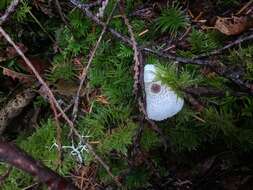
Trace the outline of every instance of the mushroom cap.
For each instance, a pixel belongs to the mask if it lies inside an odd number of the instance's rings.
[[[161,81],[157,81],[156,78],[156,68],[154,65],[148,64],[144,67],[144,79],[146,98],[146,105],[147,105],[146,109],[148,118],[157,121],[161,121],[168,118],[173,116],[179,112],[183,107],[184,103],[184,100],[177,95],[171,88],[166,85],[161,83]]]

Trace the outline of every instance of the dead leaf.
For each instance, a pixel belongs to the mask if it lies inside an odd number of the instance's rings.
[[[16,71],[11,70],[7,68],[2,67],[3,69],[3,75],[11,77],[13,80],[17,80],[16,79],[23,83],[29,83],[29,84],[33,82],[34,81],[34,77],[32,75],[28,75],[16,72]]]
[[[102,95],[100,95],[96,97],[96,101],[102,103],[100,104],[108,105],[109,103],[107,99],[108,98]]]
[[[233,35],[237,35],[245,31],[250,27],[252,26],[251,21],[252,23],[252,20],[246,17],[240,16],[241,17],[233,16],[231,17],[218,17],[215,24],[215,28],[224,34],[229,36]]]

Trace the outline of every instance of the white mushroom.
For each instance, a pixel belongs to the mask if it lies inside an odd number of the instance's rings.
[[[146,103],[147,107],[146,108],[147,114],[149,119],[157,121],[161,121],[168,118],[173,116],[179,112],[182,108],[184,103],[184,100],[177,95],[171,88],[157,80],[156,77],[156,68],[154,65],[148,64],[144,66],[144,79],[146,98]]]

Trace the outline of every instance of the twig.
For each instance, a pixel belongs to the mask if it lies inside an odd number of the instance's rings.
[[[243,6],[236,14],[237,15],[241,14],[244,10],[248,8],[253,2],[253,0],[251,0]]]
[[[200,102],[194,97],[190,94],[185,94],[185,97],[188,102],[194,107],[197,112],[201,112],[204,110],[204,106],[200,103],[202,102]]]
[[[60,16],[65,25],[69,26],[67,25],[69,25],[65,18],[64,14],[63,14],[61,6],[59,0],[55,0],[55,3]]]
[[[38,177],[39,180],[48,186],[49,189],[54,190],[77,190],[77,188],[68,181],[38,161],[35,160],[22,150],[17,147],[13,144],[0,141],[0,159],[5,162],[9,163],[9,164],[18,168],[34,176]]]
[[[23,190],[31,190],[31,188],[34,188],[40,184],[41,183],[36,182],[36,183],[30,185],[22,189]]]
[[[5,12],[3,16],[0,17],[0,26],[5,22],[6,22],[10,15],[14,12],[20,1],[21,0],[13,0]]]
[[[95,46],[92,51],[90,56],[86,67],[82,70],[82,74],[80,78],[80,82],[79,86],[75,99],[72,115],[72,121],[75,121],[76,117],[77,117],[78,107],[80,95],[81,90],[83,86],[85,80],[87,76],[88,71],[93,60],[95,56],[97,50],[100,44],[107,27],[113,15],[114,11],[118,4],[119,0],[117,0],[117,1],[114,6],[107,20],[105,26],[104,24],[103,29],[97,41]],[[85,9],[87,9],[86,7]]]
[[[85,13],[87,17],[94,21],[97,25],[99,25],[103,27],[104,27],[108,28],[106,29],[111,33],[117,38],[124,42],[125,43],[129,45],[133,45],[132,44],[131,40],[127,37],[121,35],[121,34],[114,30],[109,27],[107,27],[106,26],[106,24],[98,19],[97,17],[93,15],[90,11],[85,5],[86,4],[84,4],[77,0],[70,0],[70,1],[74,6],[79,8],[80,9]]]
[[[215,65],[211,67],[210,68],[219,75],[224,77],[225,78],[229,79],[231,81],[236,84],[241,88],[248,92],[251,95],[253,95],[253,84],[247,83],[240,79],[240,77],[238,73],[230,69],[226,66],[215,66]]]
[[[74,100],[72,99],[70,103],[68,103],[70,104],[66,106],[63,111],[64,111],[65,114],[69,109],[70,111],[70,109],[73,105],[74,104]],[[57,118],[61,117],[62,114],[60,112],[57,116]]]
[[[135,60],[134,69],[134,84],[133,91],[136,96],[137,96],[138,89],[139,83],[139,76],[140,70],[139,68],[141,64],[140,61],[140,53],[137,47],[137,43],[135,39],[134,33],[129,21],[125,13],[125,7],[124,9],[125,3],[125,1],[123,0],[121,0],[120,6],[120,10],[126,26],[127,26],[130,37],[132,42],[132,46],[134,53],[134,62]]]
[[[32,71],[39,82],[44,88],[45,92],[46,92],[49,99],[50,104],[54,104],[55,106],[59,111],[62,115],[63,118],[67,123],[70,128],[74,133],[81,141],[82,143],[86,145],[89,150],[89,151],[100,164],[104,167],[107,172],[114,180],[118,186],[121,186],[121,184],[115,177],[111,172],[109,167],[96,153],[91,145],[87,142],[85,140],[82,136],[75,128],[73,123],[68,117],[62,109],[60,105],[58,103],[56,99],[51,90],[47,84],[42,78],[30,61],[24,54],[21,50],[13,41],[8,34],[4,31],[2,27],[0,25],[0,32],[4,37],[14,48],[21,57]]]
[[[90,3],[79,3],[80,5],[80,7],[78,8],[82,9],[91,8],[97,6],[101,4],[103,0],[97,0],[97,1]],[[73,2],[75,1],[77,0],[73,0]]]
[[[29,14],[38,25],[44,33],[48,35],[49,39],[54,43],[56,44],[56,42],[53,37],[45,28],[46,27],[43,27],[41,23],[39,21],[29,9],[28,12]]]
[[[150,128],[156,132],[161,136],[165,149],[167,149],[167,141],[162,131],[157,127],[155,123],[148,119],[146,111],[145,101],[146,102],[145,94],[143,77],[144,67],[142,56],[141,52],[139,51],[137,43],[135,39],[132,27],[125,13],[124,6],[125,3],[124,0],[121,0],[120,8],[122,16],[130,34],[132,43],[132,47],[134,51],[134,59],[135,63],[134,68],[135,73],[134,74],[134,91],[133,91],[136,96],[138,95],[138,92],[142,92],[140,94],[140,98],[138,98],[138,103],[140,112],[144,114],[146,120],[148,121]]]
[[[249,41],[253,39],[253,33],[247,36],[244,36],[240,37],[236,40],[221,48],[213,51],[209,53],[202,54],[195,57],[193,58],[195,59],[199,59],[203,58],[208,57],[219,54],[228,49],[237,45],[241,44],[242,42]]]
[[[209,97],[213,96],[218,97],[223,97],[227,94],[226,93],[224,90],[220,90],[212,88],[201,86],[199,87],[187,87],[182,90],[185,92],[191,94],[195,96],[205,96]],[[230,95],[231,93],[231,95],[240,97],[241,96],[245,96],[248,94],[241,92],[231,92],[233,91],[229,92]]]

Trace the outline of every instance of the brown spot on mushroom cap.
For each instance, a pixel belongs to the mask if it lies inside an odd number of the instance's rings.
[[[151,92],[155,93],[159,93],[161,90],[161,86],[158,84],[152,84],[151,87]]]

